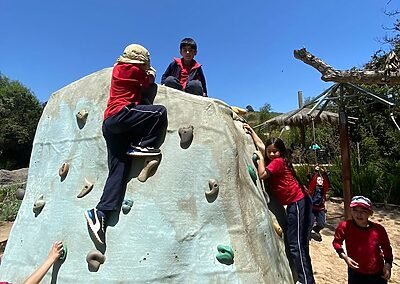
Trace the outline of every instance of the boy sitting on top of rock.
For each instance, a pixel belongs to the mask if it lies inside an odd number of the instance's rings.
[[[197,53],[197,45],[195,41],[191,38],[184,38],[180,44],[180,53],[183,58],[174,58],[173,62],[169,64],[161,79],[161,84],[176,89],[195,95],[207,97],[207,92],[206,83],[203,71],[201,65],[193,59]]]

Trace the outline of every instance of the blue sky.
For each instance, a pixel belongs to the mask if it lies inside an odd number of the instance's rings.
[[[38,1],[0,0],[0,72],[12,79],[18,80],[33,91],[40,101],[45,102],[53,92],[87,75],[112,65],[125,46],[131,43],[140,43],[150,51],[153,65],[158,70],[157,83],[174,56],[179,56],[179,41],[185,37],[193,37],[198,43],[197,61],[202,64],[207,81],[209,96],[220,99],[231,105],[242,107],[251,105],[257,110],[266,103],[271,104],[273,111],[284,112],[297,108],[297,91],[302,89],[304,98],[315,96],[331,85],[320,80],[320,75],[316,70],[293,57],[293,50],[304,47],[327,63],[338,69],[348,69],[354,66],[358,67],[367,62],[376,50],[388,47],[378,42],[386,33],[382,26],[389,27],[395,20],[383,14],[384,9],[400,9],[398,1],[380,0],[315,0],[291,1],[287,0],[273,1],[268,0],[252,1],[201,0],[183,1],[174,0],[136,1],[71,0],[67,1],[44,0]]]

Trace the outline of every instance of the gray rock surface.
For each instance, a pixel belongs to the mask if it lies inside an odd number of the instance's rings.
[[[0,170],[0,186],[15,184],[17,184],[26,183],[28,174],[28,168],[24,168],[20,169],[11,171],[7,170]]]

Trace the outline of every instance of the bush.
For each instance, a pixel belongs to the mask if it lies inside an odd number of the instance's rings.
[[[0,221],[14,221],[17,215],[19,208],[21,204],[21,201],[16,198],[15,193],[15,192],[19,186],[15,185],[11,185],[9,186],[0,186]]]

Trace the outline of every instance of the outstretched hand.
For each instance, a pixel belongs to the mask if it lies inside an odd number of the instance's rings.
[[[58,241],[54,243],[49,253],[48,258],[54,261],[55,262],[60,257],[63,252],[63,245],[62,241]]]
[[[243,128],[246,133],[246,134],[250,134],[251,135],[254,130],[253,130],[249,124],[245,123],[243,124]]]

